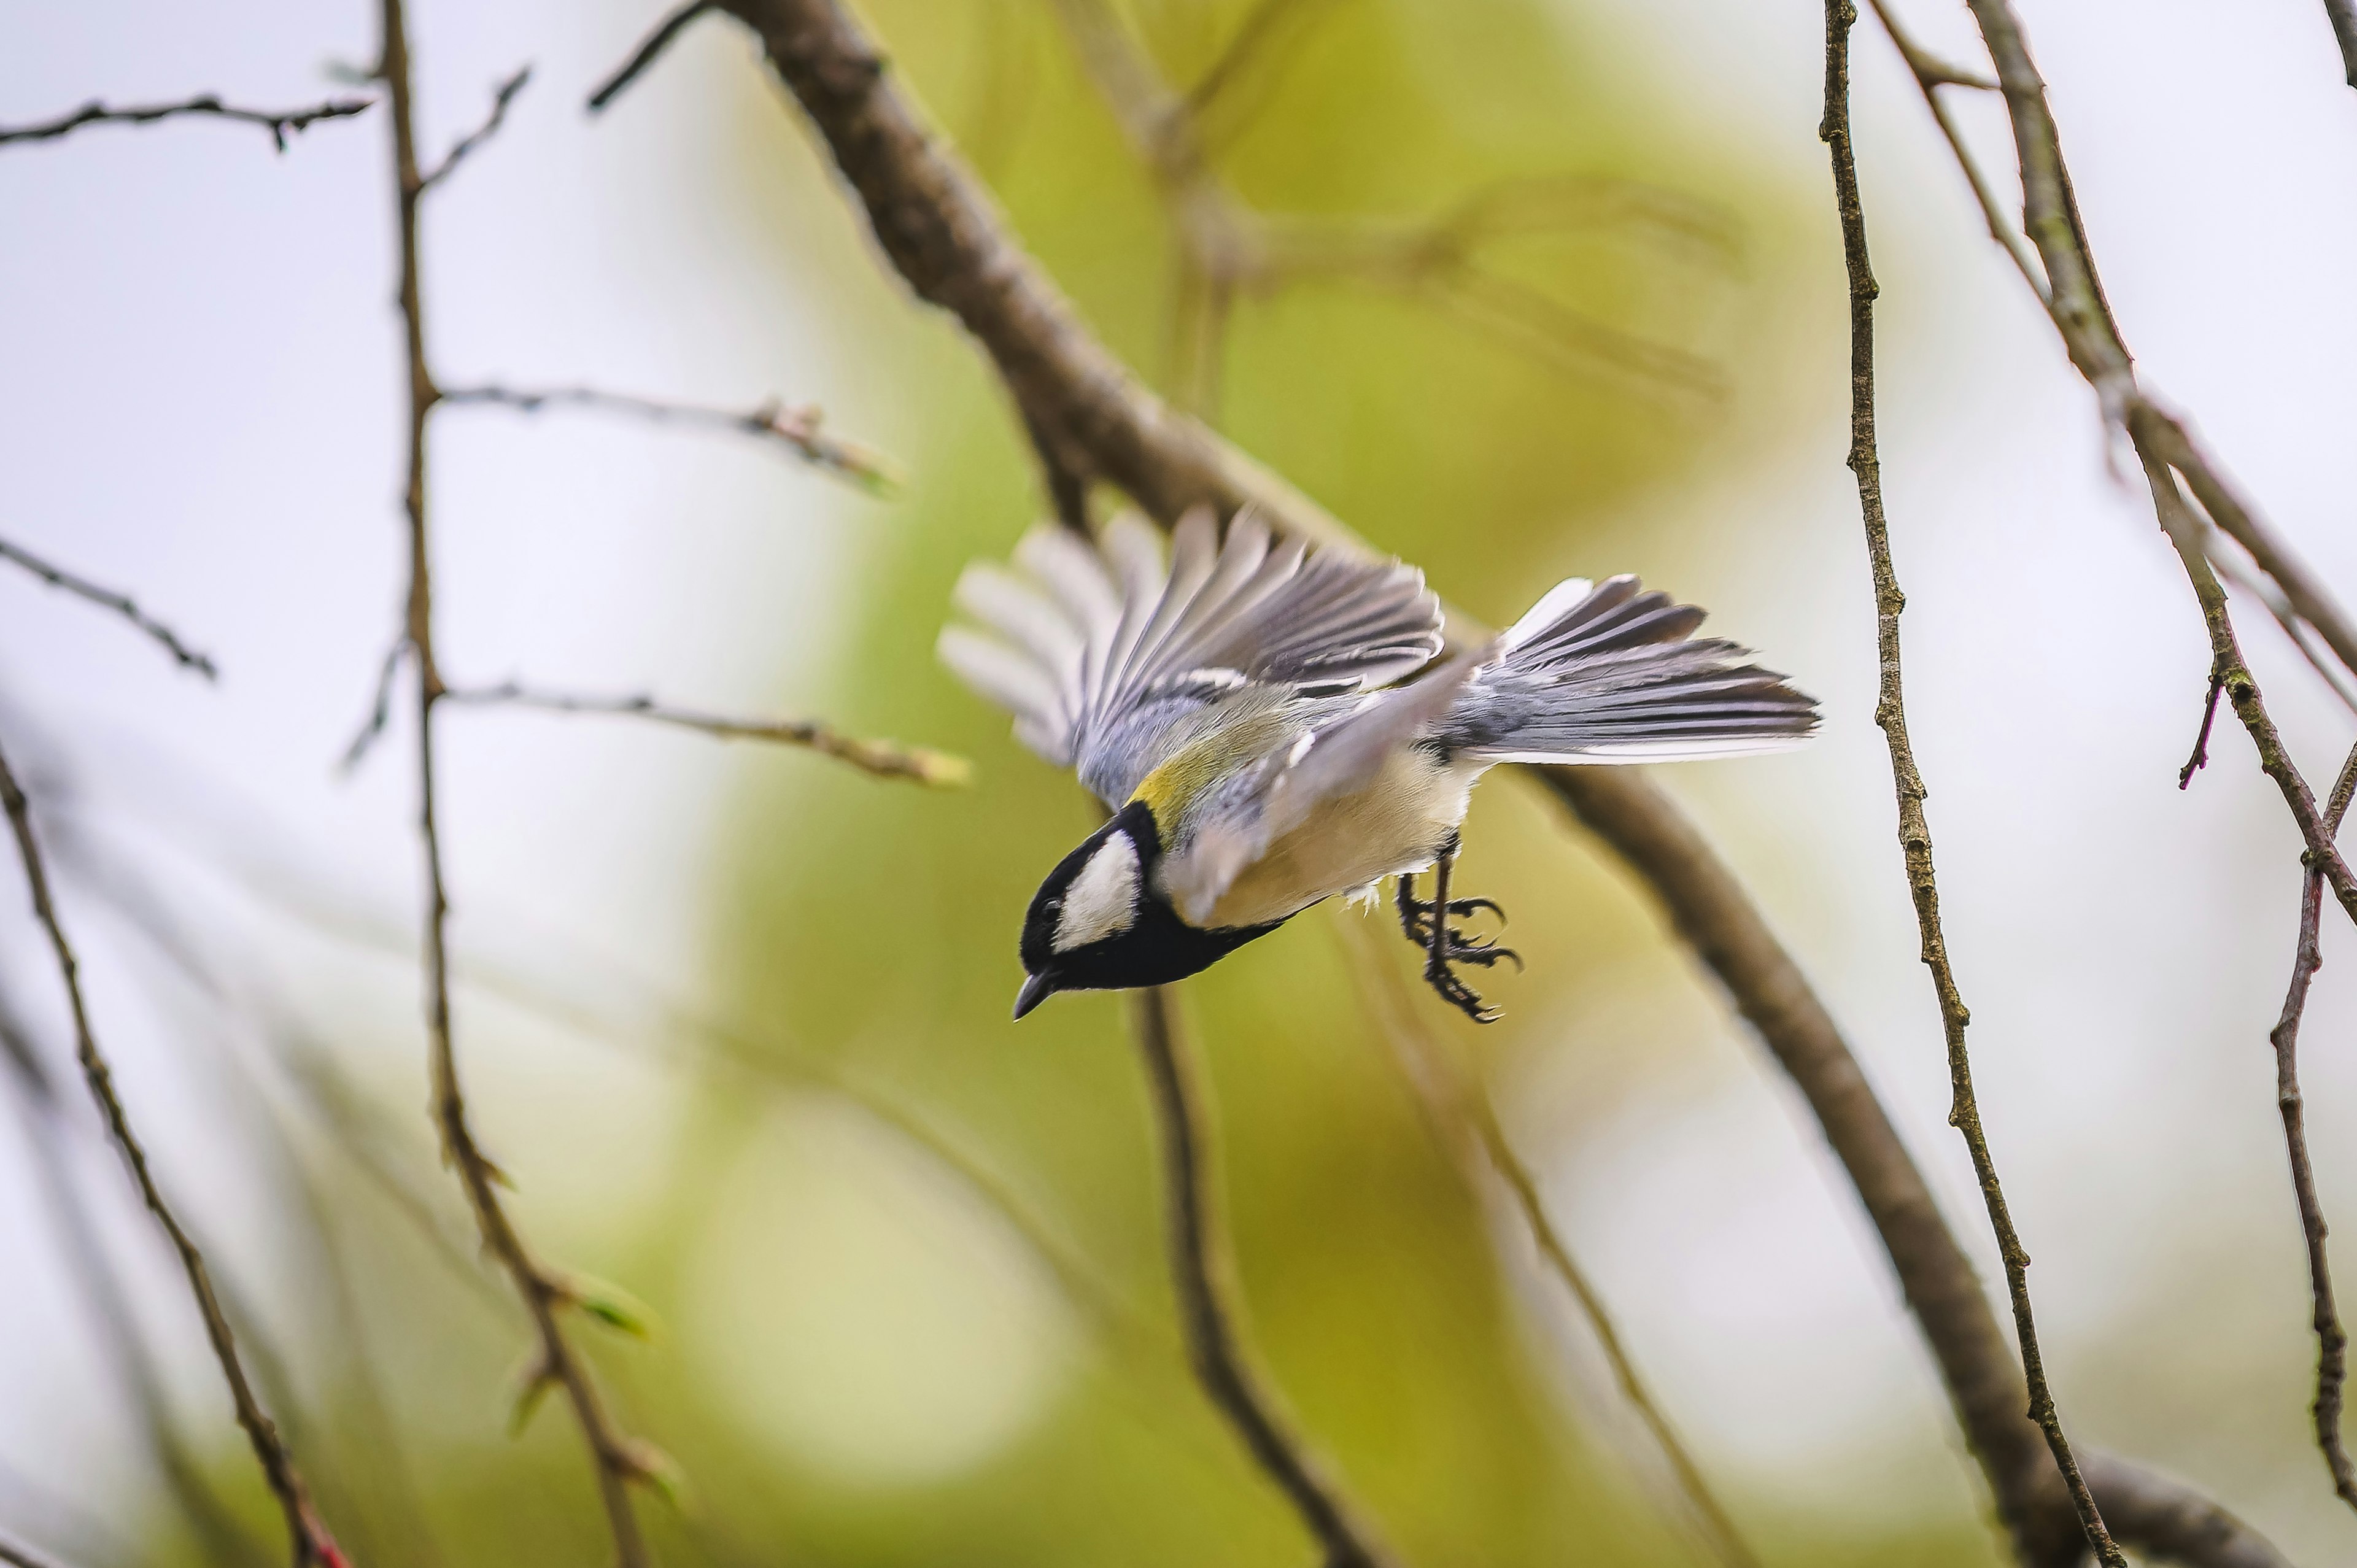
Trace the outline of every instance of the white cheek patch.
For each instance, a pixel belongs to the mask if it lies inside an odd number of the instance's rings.
[[[1134,843],[1125,832],[1112,833],[1068,886],[1050,950],[1061,953],[1117,934],[1133,924],[1140,878],[1139,857]]]

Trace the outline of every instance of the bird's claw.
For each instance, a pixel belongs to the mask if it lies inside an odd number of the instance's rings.
[[[1496,1021],[1502,1015],[1498,1010],[1489,1006],[1446,962],[1427,961],[1424,977],[1441,996],[1476,1023],[1487,1024]]]
[[[1409,940],[1427,952],[1425,978],[1444,999],[1479,1023],[1495,1022],[1501,1015],[1485,1003],[1452,968],[1460,962],[1488,969],[1503,960],[1512,960],[1519,972],[1524,966],[1516,950],[1500,945],[1491,938],[1466,936],[1452,926],[1445,926],[1435,942],[1434,922],[1441,904],[1415,898],[1414,874],[1402,874],[1398,880],[1396,906],[1403,930]],[[1450,899],[1445,905],[1447,916],[1468,918],[1485,909],[1497,917],[1501,927],[1507,919],[1501,908],[1491,898]]]

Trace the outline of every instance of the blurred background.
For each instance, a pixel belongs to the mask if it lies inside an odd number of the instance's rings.
[[[747,37],[709,19],[593,122],[581,101],[655,19],[651,6],[421,0],[412,16],[422,139],[436,150],[480,120],[494,82],[531,62],[507,128],[428,200],[429,348],[445,381],[585,382],[748,408],[767,396],[823,403],[831,428],[888,454],[904,482],[877,499],[755,445],[592,414],[450,408],[434,416],[442,659],[455,679],[652,693],[720,712],[821,716],[973,759],[959,793],[880,782],[806,753],[735,746],[620,721],[453,710],[442,721],[458,1033],[479,1131],[543,1252],[643,1302],[646,1340],[581,1330],[624,1421],[678,1463],[683,1506],[645,1509],[666,1563],[1294,1564],[1310,1549],[1187,1377],[1172,1326],[1146,1104],[1115,1002],[1060,998],[1019,1028],[1008,1023],[1017,918],[1092,809],[934,665],[950,583],[968,559],[1003,553],[1039,510],[1035,477],[987,367],[942,317],[916,308],[837,190]],[[323,1510],[362,1563],[594,1561],[606,1551],[577,1439],[560,1407],[508,1430],[526,1335],[488,1272],[425,1113],[414,735],[335,763],[364,713],[403,591],[390,123],[382,110],[300,136],[282,156],[248,126],[175,121],[0,150],[0,534],[132,593],[214,656],[217,689],[21,574],[0,574],[0,729],[30,776],[110,1052],[160,1176],[223,1277]],[[1706,606],[1827,704],[1823,740],[1803,753],[1667,770],[1847,1028],[1986,1277],[1998,1277],[1961,1147],[1892,832],[1865,559],[1845,446],[1846,338],[1820,113],[1822,13],[1804,0],[1301,0],[1208,117],[1216,167],[1289,232],[1346,241],[1454,219],[1478,288],[1327,257],[1241,290],[1214,351],[1155,188],[1046,0],[877,0],[864,13],[1028,241],[1118,352],[1459,603],[1501,622],[1562,576],[1631,572]],[[1884,456],[1907,618],[1910,705],[1983,1100],[2078,1437],[2198,1480],[2304,1564],[2357,1560],[2356,1523],[2309,1444],[2313,1344],[2266,1038],[2289,973],[2297,842],[2232,725],[2188,793],[2208,652],[2184,583],[2136,489],[2108,474],[2093,403],[1986,238],[1887,39],[1857,30],[1856,112],[1881,284]],[[1531,966],[1486,985],[1506,1022],[1479,1032],[1425,997],[1423,1021],[1477,1069],[1642,1366],[1762,1557],[1774,1563],[1984,1564],[2002,1560],[1974,1474],[1857,1201],[1783,1081],[1615,865],[1505,776],[1481,792],[1468,830],[1465,886],[1497,897]],[[1365,1000],[1364,950],[1411,963],[1387,917],[1319,911],[1183,988],[1209,1071],[1234,1240],[1258,1346],[1306,1426],[1415,1563],[1706,1562],[1583,1323],[1435,1142]],[[2330,583],[2356,592],[2357,104],[2315,0],[2029,0],[2105,283],[2153,381]],[[175,1271],[73,1079],[62,1001],[13,870],[0,874],[0,1001],[28,1052],[0,1118],[0,1530],[78,1563],[268,1561],[278,1531]],[[369,6],[235,0],[213,7],[0,0],[0,123],[215,91],[235,103],[321,99],[377,47]],[[2309,1119],[2328,1212],[2357,1216],[2357,943],[2329,918],[2309,1017]],[[2304,768],[2328,778],[2350,722],[2254,607],[2244,638]],[[1132,0],[1118,13],[1173,80],[1189,81],[1254,9],[1241,0]],[[1958,103],[1989,168],[2013,191],[2000,104]],[[1976,57],[1962,7],[1907,5],[1921,37]]]

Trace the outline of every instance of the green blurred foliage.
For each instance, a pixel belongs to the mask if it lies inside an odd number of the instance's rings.
[[[816,162],[767,123],[747,133],[746,215],[798,289],[823,292],[860,381],[902,411],[892,455],[908,486],[865,539],[834,679],[781,683],[853,727],[963,752],[978,765],[970,791],[931,793],[825,766],[746,766],[713,871],[714,993],[744,1038],[692,1093],[657,1221],[581,1240],[564,1255],[643,1298],[662,1325],[644,1347],[582,1323],[632,1428],[653,1435],[688,1477],[686,1510],[646,1509],[666,1563],[1299,1566],[1310,1546],[1189,1382],[1170,1319],[1151,1126],[1117,1000],[1073,994],[1012,1026],[1017,919],[1039,876],[1092,822],[1079,788],[1017,747],[1004,721],[937,669],[931,645],[964,562],[1005,553],[1040,504],[1018,425],[969,346],[886,280]],[[1238,1273],[1258,1352],[1295,1412],[1412,1563],[1426,1567],[1706,1562],[1654,1483],[1652,1456],[1616,1453],[1561,1366],[1552,1302],[1534,1304],[1501,1259],[1520,1252],[1439,1150],[1359,998],[1361,986],[1321,911],[1188,983],[1183,1015],[1208,1063]],[[1640,79],[1575,12],[1526,0],[1303,0],[1304,23],[1239,83],[1219,168],[1265,213],[1419,219],[1515,181],[1574,175],[1670,193],[1741,242],[1733,254],[1616,220],[1504,241],[1486,263],[1593,321],[1706,358],[1737,397],[1773,404],[1794,300],[1779,259],[1816,198],[1723,141],[1674,82]],[[1588,549],[1631,497],[1734,460],[1725,410],[1674,388],[1534,349],[1382,281],[1316,278],[1243,296],[1227,328],[1219,423],[1247,448],[1479,613],[1502,620],[1562,575],[1619,568]],[[308,1434],[326,1501],[368,1563],[429,1561],[421,1525],[452,1564],[597,1561],[605,1550],[578,1442],[556,1397],[513,1443],[501,1431],[522,1330],[358,1191],[371,1240],[362,1295],[405,1304],[371,1352],[413,1430],[402,1462],[359,1419],[362,1389],[328,1390],[332,1430]],[[1023,237],[1116,350],[1156,380],[1169,373],[1175,241],[1154,187],[1085,81],[1046,0],[884,0],[869,8],[901,75],[986,173]],[[1508,907],[1528,973],[1491,978],[1509,1021],[1481,1036],[1435,1004],[1427,1022],[1483,1059],[1554,1048],[1568,998],[1659,948],[1653,916],[1510,781],[1477,800],[1461,884]],[[1886,1534],[1738,1498],[1738,1513],[1765,1555],[1792,1564],[1987,1563],[1992,1544],[1973,1520]],[[819,1081],[836,1074],[909,1110],[1002,1184],[1118,1303],[1119,1329],[1078,1300],[993,1201],[920,1144]],[[1143,0],[1126,19],[1176,81],[1200,73],[1252,8],[1239,0]],[[237,1454],[214,1466],[267,1541],[271,1522]],[[1711,548],[1701,537],[1647,542],[1648,566]]]

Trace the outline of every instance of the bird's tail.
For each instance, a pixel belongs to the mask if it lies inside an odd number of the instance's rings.
[[[1498,657],[1467,683],[1436,736],[1453,752],[1484,762],[1662,762],[1780,750],[1800,745],[1819,724],[1815,702],[1776,673],[1749,662],[1749,651],[1724,639],[1692,638],[1706,614],[1623,575],[1595,585],[1575,578],[1554,588],[1500,639]]]

